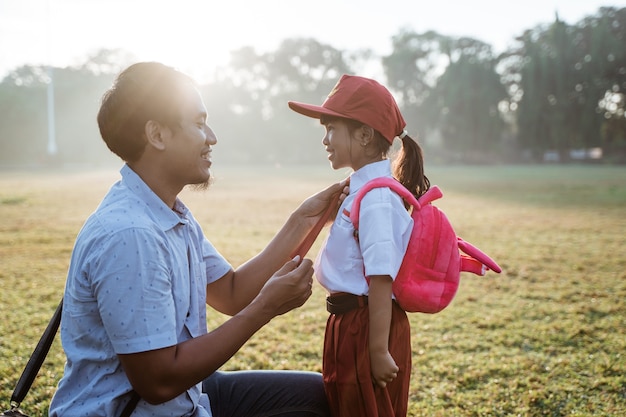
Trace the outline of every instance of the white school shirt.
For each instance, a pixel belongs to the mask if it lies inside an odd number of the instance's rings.
[[[369,164],[354,172],[350,177],[350,193],[343,202],[327,237],[316,259],[314,266],[317,280],[330,293],[344,292],[359,295],[368,295],[369,289],[365,276],[388,275],[395,280],[407,247],[412,229],[413,221],[406,209],[400,196],[388,188],[376,188],[367,193],[362,200],[360,208],[359,241],[355,239],[353,226],[350,220],[350,212],[357,192],[367,181],[380,177],[392,177],[390,161],[384,160]]]

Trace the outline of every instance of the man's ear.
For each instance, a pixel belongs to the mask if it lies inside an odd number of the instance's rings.
[[[144,132],[146,136],[148,144],[159,150],[163,150],[165,147],[164,137],[166,128],[165,128],[159,123],[153,120],[149,120],[145,125]]]

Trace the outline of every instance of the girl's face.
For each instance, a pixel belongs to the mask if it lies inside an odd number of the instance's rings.
[[[348,167],[355,171],[367,164],[371,162],[371,158],[366,155],[365,148],[359,140],[359,128],[351,132],[348,125],[344,120],[338,119],[332,119],[324,122],[326,132],[322,142],[328,154],[328,159],[335,170]]]

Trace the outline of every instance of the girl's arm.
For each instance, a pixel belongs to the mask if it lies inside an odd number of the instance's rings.
[[[392,313],[392,280],[390,276],[385,275],[370,276],[369,295],[368,299],[369,309],[369,347],[371,367],[373,381],[383,388],[396,377],[399,369],[390,353],[388,349],[388,344]]]

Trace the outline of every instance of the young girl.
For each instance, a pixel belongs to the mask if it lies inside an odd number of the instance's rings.
[[[393,301],[392,284],[399,270],[411,234],[412,220],[401,198],[388,188],[376,188],[366,194],[360,207],[360,227],[357,241],[349,215],[356,193],[366,182],[378,177],[394,177],[419,198],[431,185],[424,174],[422,151],[419,145],[407,135],[405,122],[393,97],[385,87],[371,79],[355,76],[343,75],[321,106],[289,102],[291,109],[306,116],[319,119],[327,132],[322,141],[333,169],[349,167],[354,171],[350,177],[350,194],[343,202],[315,263],[316,278],[328,292],[327,307],[329,314],[324,341],[323,374],[326,392],[334,417],[406,417],[411,366],[410,326],[405,312]],[[402,149],[392,169],[388,154],[395,137],[402,140]]]

